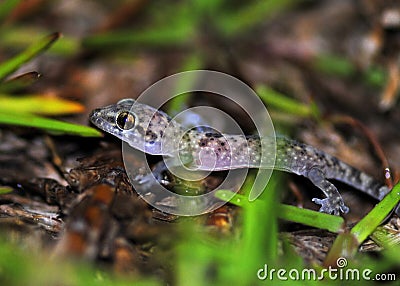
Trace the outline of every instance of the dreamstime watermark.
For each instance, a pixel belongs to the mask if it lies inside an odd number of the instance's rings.
[[[300,269],[270,268],[266,264],[257,271],[257,278],[261,280],[279,280],[284,281],[289,280],[300,281],[305,280],[303,281],[329,280],[352,281],[370,280],[377,281],[396,281],[396,273],[380,273],[374,274],[372,270],[368,268],[362,269],[350,268],[346,268],[348,264],[347,259],[343,257],[339,257],[336,262],[336,267],[328,266],[330,267],[319,270],[311,268]]]
[[[207,96],[220,95],[246,112],[256,129],[256,135],[263,138],[275,138],[274,128],[268,112],[261,100],[249,86],[234,77],[220,72],[205,70],[196,70],[176,74],[167,77],[155,83],[143,92],[134,102],[131,108],[131,114],[139,114],[140,126],[149,138],[144,139],[132,137],[132,142],[122,142],[123,157],[126,170],[132,184],[141,197],[154,207],[164,212],[183,216],[197,215],[212,211],[226,203],[215,197],[215,192],[221,189],[234,191],[239,189],[247,176],[248,168],[238,168],[232,165],[238,156],[250,160],[250,148],[241,145],[241,154],[237,155],[238,150],[229,146],[234,143],[227,134],[233,134],[244,137],[245,136],[235,119],[234,115],[225,113],[222,109],[208,106],[196,106],[182,111],[174,116],[166,123],[165,114],[159,112],[160,108],[170,100],[182,94],[194,92],[201,92]],[[160,184],[160,178],[155,178],[149,166],[138,166],[132,163],[132,156],[136,162],[147,162],[145,153],[162,155],[166,167],[172,174],[186,181],[200,180],[208,176],[211,171],[225,169],[228,173],[222,183],[213,190],[204,194],[196,195],[181,195],[170,191]],[[223,148],[209,147],[200,148],[199,152],[187,152],[192,148],[201,143],[195,138],[188,136],[189,131],[196,127],[201,132],[204,127],[225,138]],[[249,200],[255,200],[266,187],[273,169],[259,169],[249,196]],[[269,162],[275,160],[276,145],[275,139],[271,139],[268,144],[261,144],[259,152],[261,163],[268,158]],[[249,162],[244,162],[242,166],[248,166]],[[150,105],[153,109],[146,107]]]

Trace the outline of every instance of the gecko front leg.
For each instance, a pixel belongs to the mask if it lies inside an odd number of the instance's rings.
[[[313,166],[308,172],[306,177],[308,177],[314,185],[318,187],[327,197],[323,199],[314,198],[311,200],[317,204],[321,205],[320,212],[322,212],[330,214],[339,215],[340,211],[344,213],[348,213],[349,209],[345,204],[340,194],[335,186],[326,179],[324,173],[321,168],[317,166]]]
[[[143,189],[150,191],[154,186],[159,184],[166,185],[166,186],[172,183],[166,178],[166,174],[169,170],[164,161],[162,160],[161,160],[153,166],[152,170],[145,168],[149,171],[145,173],[137,175],[132,177],[134,181],[141,185]]]
[[[202,171],[194,171],[184,167],[183,162],[176,158],[164,158],[164,159],[155,164],[151,170],[149,168],[147,174],[141,174],[134,177],[134,180],[144,188],[150,190],[156,184],[161,184],[165,186],[168,186],[172,184],[171,180],[168,178],[168,174],[173,176],[173,180],[179,179],[178,181],[184,180],[189,181],[198,181],[207,177],[210,172]]]

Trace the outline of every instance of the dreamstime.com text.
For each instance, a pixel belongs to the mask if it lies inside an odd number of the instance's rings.
[[[313,281],[327,279],[331,280],[350,281],[372,280],[373,281],[396,281],[396,273],[375,273],[369,268],[364,269],[346,268],[347,264],[346,258],[341,257],[336,260],[337,267],[330,267],[319,270],[311,268],[306,268],[301,270],[297,269],[273,268],[269,268],[267,264],[263,264],[265,266],[257,270],[257,278],[261,280],[276,280]]]

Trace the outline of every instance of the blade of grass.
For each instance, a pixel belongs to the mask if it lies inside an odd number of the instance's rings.
[[[10,27],[6,29],[0,30],[1,43],[3,47],[7,47],[13,50],[19,49],[23,49],[34,41],[40,41],[43,36],[49,34],[49,32],[45,30],[37,28],[36,26],[25,26],[21,27]],[[49,48],[48,52],[49,52],[61,55],[73,55],[77,53],[81,49],[81,45],[80,40],[67,35],[63,35]]]
[[[400,252],[400,239],[399,230],[391,228],[384,226],[379,226],[369,237],[380,246],[383,247],[383,251],[380,254],[384,256],[387,260],[391,262],[396,266],[400,265],[400,256],[398,255]]]
[[[176,265],[176,285],[187,285],[188,281],[192,281],[188,284],[195,286],[210,285],[215,285],[214,277],[210,277],[209,274],[210,267],[224,267],[223,257],[229,255],[229,243],[221,244],[217,241],[213,241],[207,234],[198,229],[189,221],[181,221],[180,228],[181,238],[176,247],[177,262]]]
[[[28,95],[15,97],[15,96],[0,95],[0,112],[14,113],[19,114],[26,113],[30,113],[46,115],[60,115],[83,112],[84,110],[84,106],[76,102],[62,99],[55,97],[48,97],[41,95]]]
[[[187,92],[178,96],[174,96],[170,101],[168,105],[168,112],[173,115],[187,108],[186,102],[187,103],[191,92]],[[198,54],[194,53],[186,59],[182,66],[181,71],[191,71],[201,69],[203,63],[200,58]],[[175,90],[178,92],[185,90],[186,91],[190,91],[192,86],[193,86],[194,82],[197,78],[196,76],[190,77],[185,76],[183,80],[181,80]]]
[[[234,240],[231,246],[229,264],[225,265],[222,275],[224,282],[220,285],[228,285],[233,283],[236,285],[257,285],[257,271],[266,261],[270,265],[276,265],[278,256],[278,228],[276,214],[276,188],[279,181],[277,176],[272,176],[267,187],[257,200],[251,202],[247,199],[252,189],[255,175],[251,174],[246,180],[241,189],[245,194],[236,196],[232,198],[239,202],[242,208],[242,227],[239,240]],[[224,201],[224,195],[231,197],[234,193],[230,191],[217,191],[216,196],[222,195]],[[264,204],[258,204],[260,200]]]
[[[113,275],[107,272],[94,267],[93,265],[82,261],[73,261],[73,260],[54,255],[50,259],[48,251],[39,251],[30,244],[25,242],[22,238],[12,238],[5,236],[3,232],[0,238],[0,264],[2,285],[55,285],[60,284],[59,281],[63,281],[62,285],[89,286],[98,286],[102,285],[125,286],[129,285],[146,286],[152,286],[163,285],[154,278],[149,278],[133,276]]]
[[[397,184],[392,190],[392,191],[387,194],[384,199],[380,202],[360,221],[352,228],[351,232],[360,245],[382,222],[386,217],[400,201],[400,184]]]
[[[218,12],[221,8],[221,4],[223,4],[224,0],[204,0],[200,1],[194,0],[190,0],[190,7],[193,7],[194,10],[199,11],[202,13]]]
[[[233,35],[241,32],[246,30],[259,23],[275,15],[279,12],[289,9],[293,5],[301,2],[297,0],[270,0],[268,1],[259,1],[253,2],[245,7],[233,13],[220,16],[216,19],[218,25],[223,32],[228,35]]]
[[[385,71],[378,67],[371,67],[365,72],[364,77],[367,83],[372,84],[370,85],[381,87],[385,85],[387,79],[387,75]]]
[[[32,84],[36,81],[37,81],[40,76],[41,75],[37,72],[30,72],[23,74],[8,80],[0,84],[0,93],[10,93],[14,91],[19,90],[28,86]]]
[[[41,117],[29,114],[18,114],[12,113],[0,112],[0,124],[4,124],[21,126],[39,128],[55,134],[60,134],[77,135],[85,137],[98,137],[102,134],[97,130],[93,128],[87,126],[79,125],[61,121]]]
[[[269,106],[271,106],[286,112],[287,113],[295,115],[302,117],[310,117],[312,116],[316,118],[320,118],[320,113],[316,105],[313,104],[307,105],[298,101],[288,97],[265,86],[257,86],[256,91],[260,98]]]
[[[398,245],[400,248],[400,239],[399,230],[388,228],[383,227],[379,226],[370,236],[370,238],[374,240],[378,245],[385,247],[389,247],[394,245]]]
[[[6,187],[0,186],[0,195],[2,194],[6,194],[11,192],[14,190],[10,187]]]
[[[0,20],[2,23],[5,19],[11,12],[21,1],[22,0],[6,0],[1,3],[0,4]]]
[[[4,62],[0,66],[0,80],[2,80],[9,75],[19,68],[19,67],[38,55],[46,50],[60,37],[60,33],[53,33],[32,44],[22,52],[14,57]]]
[[[380,202],[361,220],[351,229],[350,233],[345,233],[338,235],[334,242],[332,247],[327,256],[325,263],[327,265],[333,265],[338,258],[342,256],[345,257],[353,257],[357,252],[360,245],[368,236],[372,234],[375,230],[389,214],[392,210],[400,201],[400,184],[397,184],[392,191],[388,193],[384,199]]]
[[[297,207],[286,205],[280,204],[277,213],[278,217],[282,219],[295,222],[314,227],[327,230],[333,232],[337,233],[342,231],[343,229],[344,222],[343,218],[339,216],[335,216],[306,209],[302,209]],[[248,199],[244,196],[236,193],[230,201],[232,203],[239,206],[243,206],[249,204]],[[218,190],[215,195],[220,199],[225,200],[225,198],[232,196],[232,192],[227,190]],[[263,201],[257,200],[253,203],[258,206],[263,209],[265,203]]]
[[[299,223],[321,229],[325,229],[331,232],[337,233],[342,231],[344,226],[344,220],[341,216],[336,216],[314,211],[308,209],[304,209],[289,205],[281,204],[279,210],[278,217],[286,220]]]
[[[254,274],[260,266],[267,261],[273,264],[276,264],[278,257],[278,223],[277,216],[278,212],[277,205],[277,189],[280,182],[276,173],[270,177],[268,185],[259,197],[258,201],[249,202],[248,198],[253,186],[254,179],[249,177],[242,189],[245,193],[247,203],[243,205],[244,210],[243,223],[243,245],[242,249],[243,257],[243,272],[241,276],[245,277],[248,282],[254,282],[255,279]],[[254,202],[262,202],[262,205],[255,205]],[[248,283],[248,285],[253,283]]]
[[[349,78],[357,74],[357,70],[354,64],[350,61],[348,59],[333,55],[320,55],[314,59],[313,63],[313,67],[317,70],[326,74],[340,77]],[[387,76],[385,72],[381,68],[377,67],[370,67],[364,71],[362,75],[365,82],[371,85],[376,86],[383,86],[386,82]]]
[[[344,77],[348,77],[355,74],[355,68],[353,64],[349,61],[348,60],[343,58],[330,55],[322,55],[314,59],[313,64],[314,68],[325,73]]]
[[[82,45],[87,48],[98,49],[106,49],[112,47],[118,48],[125,47],[132,47],[132,45],[168,46],[174,46],[183,44],[188,42],[188,39],[192,39],[193,32],[192,27],[179,25],[173,27],[169,26],[160,28],[149,28],[145,30],[137,31],[115,31],[111,33],[106,33],[87,37],[82,41]]]

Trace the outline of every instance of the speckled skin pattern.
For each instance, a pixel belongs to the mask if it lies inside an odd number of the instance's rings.
[[[301,175],[306,177],[325,194],[326,198],[322,199],[313,198],[314,202],[321,205],[320,211],[337,215],[341,212],[345,213],[349,210],[335,186],[327,179],[333,179],[346,183],[375,198],[380,200],[389,192],[389,188],[383,185],[368,175],[324,152],[307,145],[282,137],[276,137],[276,156],[275,160],[269,151],[273,145],[273,138],[260,138],[256,136],[228,135],[215,132],[206,132],[200,129],[192,129],[187,131],[166,114],[147,105],[138,103],[131,99],[124,99],[113,105],[94,110],[90,115],[90,119],[94,125],[126,142],[131,146],[146,153],[156,155],[162,155],[180,160],[188,169],[214,171],[242,168],[271,168]]]

